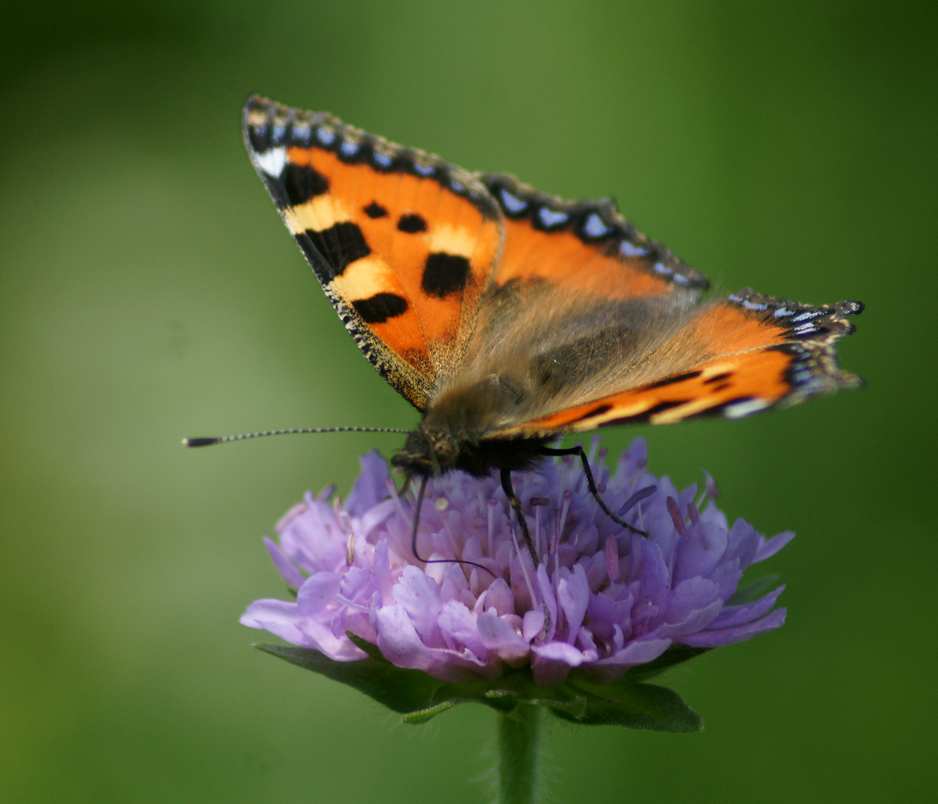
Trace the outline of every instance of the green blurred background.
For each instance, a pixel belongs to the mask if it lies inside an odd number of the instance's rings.
[[[335,436],[274,440],[194,453],[178,447],[179,436],[291,424],[414,424],[414,414],[357,354],[279,220],[241,147],[238,111],[249,91],[334,114],[476,169],[509,170],[544,189],[568,196],[616,195],[625,213],[728,291],[746,286],[815,303],[855,297],[868,303],[857,335],[842,344],[843,363],[868,379],[867,389],[762,418],[605,433],[612,450],[639,433],[649,438],[653,468],[689,483],[707,467],[721,483],[723,507],[769,532],[793,527],[800,538],[772,563],[788,580],[789,624],[780,632],[708,655],[668,679],[707,719],[703,735],[675,736],[553,725],[544,746],[554,802],[925,802],[935,795],[936,627],[935,439],[936,34],[930,4],[894,3],[322,3],[169,2],[134,10],[128,3],[11,6],[3,13],[0,90],[4,113],[0,207],[3,557],[0,596],[6,621],[0,676],[0,800],[12,802],[198,802],[483,800],[495,729],[492,713],[468,706],[421,728],[405,727],[363,697],[251,650],[258,636],[236,622],[249,600],[283,592],[259,539],[303,492],[335,481],[346,490],[366,448],[395,449],[398,436]]]

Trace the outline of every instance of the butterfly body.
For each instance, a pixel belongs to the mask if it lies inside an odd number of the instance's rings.
[[[392,465],[399,467],[409,476],[434,476],[453,470],[459,470],[477,476],[486,476],[494,469],[511,471],[530,469],[544,454],[543,449],[549,442],[550,438],[484,439],[478,434],[447,428],[421,428],[408,435],[404,445],[391,459]]]
[[[392,386],[424,415],[392,461],[410,474],[426,476],[458,468],[476,475],[530,467],[561,434],[621,423],[669,424],[703,416],[738,418],[860,383],[837,366],[833,344],[853,329],[847,318],[863,309],[858,301],[812,306],[745,291],[701,304],[708,280],[626,222],[609,200],[572,202],[546,195],[506,175],[471,173],[423,151],[406,148],[347,125],[328,115],[289,108],[261,98],[250,98],[244,110],[245,142],[253,163],[289,229],[356,344]]]

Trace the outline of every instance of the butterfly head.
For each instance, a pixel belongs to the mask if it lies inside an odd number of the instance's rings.
[[[409,475],[426,476],[437,476],[455,467],[460,451],[456,439],[448,432],[421,428],[408,434],[404,445],[391,459],[392,465],[399,467]]]

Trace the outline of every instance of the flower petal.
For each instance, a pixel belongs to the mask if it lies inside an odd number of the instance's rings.
[[[675,582],[698,576],[705,576],[712,572],[727,550],[727,532],[721,528],[709,527],[702,521],[689,527],[686,534],[678,541],[674,571]]]
[[[589,664],[589,674],[611,681],[620,677],[629,668],[652,661],[662,655],[673,643],[670,639],[656,638],[632,642],[612,655]]]
[[[647,539],[616,526],[601,510],[587,488],[581,466],[572,459],[543,462],[535,470],[512,475],[520,500],[537,507],[530,521],[538,543],[538,566],[518,539],[517,525],[495,473],[477,478],[454,470],[431,480],[420,519],[419,544],[421,555],[469,560],[492,571],[454,563],[421,564],[413,557],[411,540],[415,495],[398,496],[390,483],[387,463],[374,451],[362,457],[362,472],[343,504],[329,495],[308,495],[277,524],[278,539],[263,542],[281,578],[298,593],[295,601],[258,600],[243,613],[242,622],[342,662],[365,657],[346,635],[350,631],[373,643],[391,663],[449,681],[491,678],[529,662],[536,684],[559,684],[576,667],[605,678],[617,678],[631,666],[654,660],[673,644],[707,648],[739,641],[782,625],[786,610],[776,608],[781,586],[756,601],[729,605],[749,564],[769,558],[793,537],[787,532],[766,540],[743,518],[728,528],[726,518],[713,502],[714,488],[709,478],[699,512],[694,505],[696,485],[678,490],[668,478],[647,472],[644,442],[636,440],[611,475],[595,443],[592,449],[594,475],[607,503],[617,511],[631,501],[627,519],[648,532]]]
[[[307,578],[299,589],[297,599],[298,609],[301,615],[309,617],[319,615],[334,599],[339,590],[341,583],[341,577],[338,573],[326,572],[317,572]]]
[[[261,599],[250,604],[240,618],[240,623],[251,628],[266,630],[284,640],[303,647],[313,647],[306,638],[298,623],[301,618],[296,604],[289,602],[272,599]]]
[[[511,614],[515,613],[514,600],[511,590],[503,578],[496,578],[488,587],[484,593],[480,596],[480,601],[483,605],[483,609],[490,608],[494,609],[500,615]]]
[[[498,616],[494,610],[490,609],[477,617],[478,633],[487,649],[493,651],[502,659],[511,663],[515,663],[529,654],[529,644],[522,636],[518,634],[508,621]]]
[[[434,635],[437,619],[441,609],[441,600],[437,583],[415,566],[407,566],[394,588],[393,594],[395,600],[406,612],[423,640],[431,640]]]
[[[302,584],[304,580],[304,576],[288,558],[283,552],[278,544],[266,536],[263,542],[277,570],[287,585],[292,589],[298,589]]]
[[[791,531],[784,531],[771,538],[766,540],[762,539],[754,558],[753,563],[761,562],[773,556],[782,549],[795,537],[795,533]]]
[[[535,683],[541,686],[550,686],[564,681],[571,670],[584,662],[585,658],[583,652],[565,642],[559,642],[555,641],[532,647],[531,651],[533,655],[532,672]]]
[[[662,637],[675,638],[685,634],[691,634],[706,628],[718,615],[723,608],[723,604],[718,585],[708,579],[697,577],[681,582],[673,591],[666,611],[664,624],[655,632]]]
[[[361,471],[345,502],[345,509],[351,516],[361,516],[378,503],[388,497],[388,485],[389,479],[388,466],[377,450],[372,450],[361,457],[360,462]]]
[[[581,564],[576,564],[573,573],[561,578],[557,586],[557,599],[565,619],[566,641],[572,644],[578,632],[589,604],[590,590],[585,572]]]
[[[378,646],[384,656],[392,663],[400,667],[427,670],[432,664],[431,652],[422,641],[412,621],[403,607],[398,604],[382,607],[377,613]]]
[[[698,634],[682,637],[680,641],[684,644],[694,647],[704,647],[708,648],[731,644],[748,639],[765,631],[772,630],[780,627],[784,624],[787,612],[784,608],[774,610],[762,619],[729,628],[704,631]]]
[[[558,606],[552,582],[548,575],[545,564],[541,564],[538,568],[536,577],[538,589],[541,594],[548,619],[548,633],[545,637],[549,640],[552,639],[557,630],[558,624]]]
[[[535,638],[542,630],[545,624],[545,615],[542,609],[532,609],[525,612],[523,619],[523,627],[522,634],[524,639],[528,642],[532,642]]]
[[[480,634],[476,615],[463,604],[456,601],[449,601],[443,605],[438,621],[439,628],[444,638],[451,648],[468,649],[480,658],[484,658],[487,646],[484,639]]]
[[[241,624],[253,628],[263,629],[293,644],[318,650],[335,661],[350,661],[364,659],[366,655],[343,634],[339,637],[326,627],[310,618],[300,615],[297,605],[275,600],[259,600],[249,606],[240,619]]]
[[[772,608],[786,587],[782,585],[761,598],[749,604],[725,607],[718,617],[711,624],[711,629],[722,629],[736,626],[751,622],[766,615]]]

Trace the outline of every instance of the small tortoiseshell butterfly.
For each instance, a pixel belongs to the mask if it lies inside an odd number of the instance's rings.
[[[253,96],[243,111],[244,137],[254,166],[340,318],[364,354],[391,385],[424,415],[392,462],[411,476],[425,477],[456,468],[479,475],[497,467],[511,499],[510,471],[527,467],[543,455],[578,452],[591,479],[582,449],[556,450],[548,445],[561,434],[626,423],[669,424],[707,415],[738,418],[860,383],[857,377],[837,368],[834,342],[853,330],[847,318],[863,309],[855,300],[816,307],[745,291],[700,304],[707,280],[660,245],[635,230],[609,200],[570,202],[537,191],[507,175],[471,173],[423,151],[403,147],[350,126],[329,115],[296,110]]]

